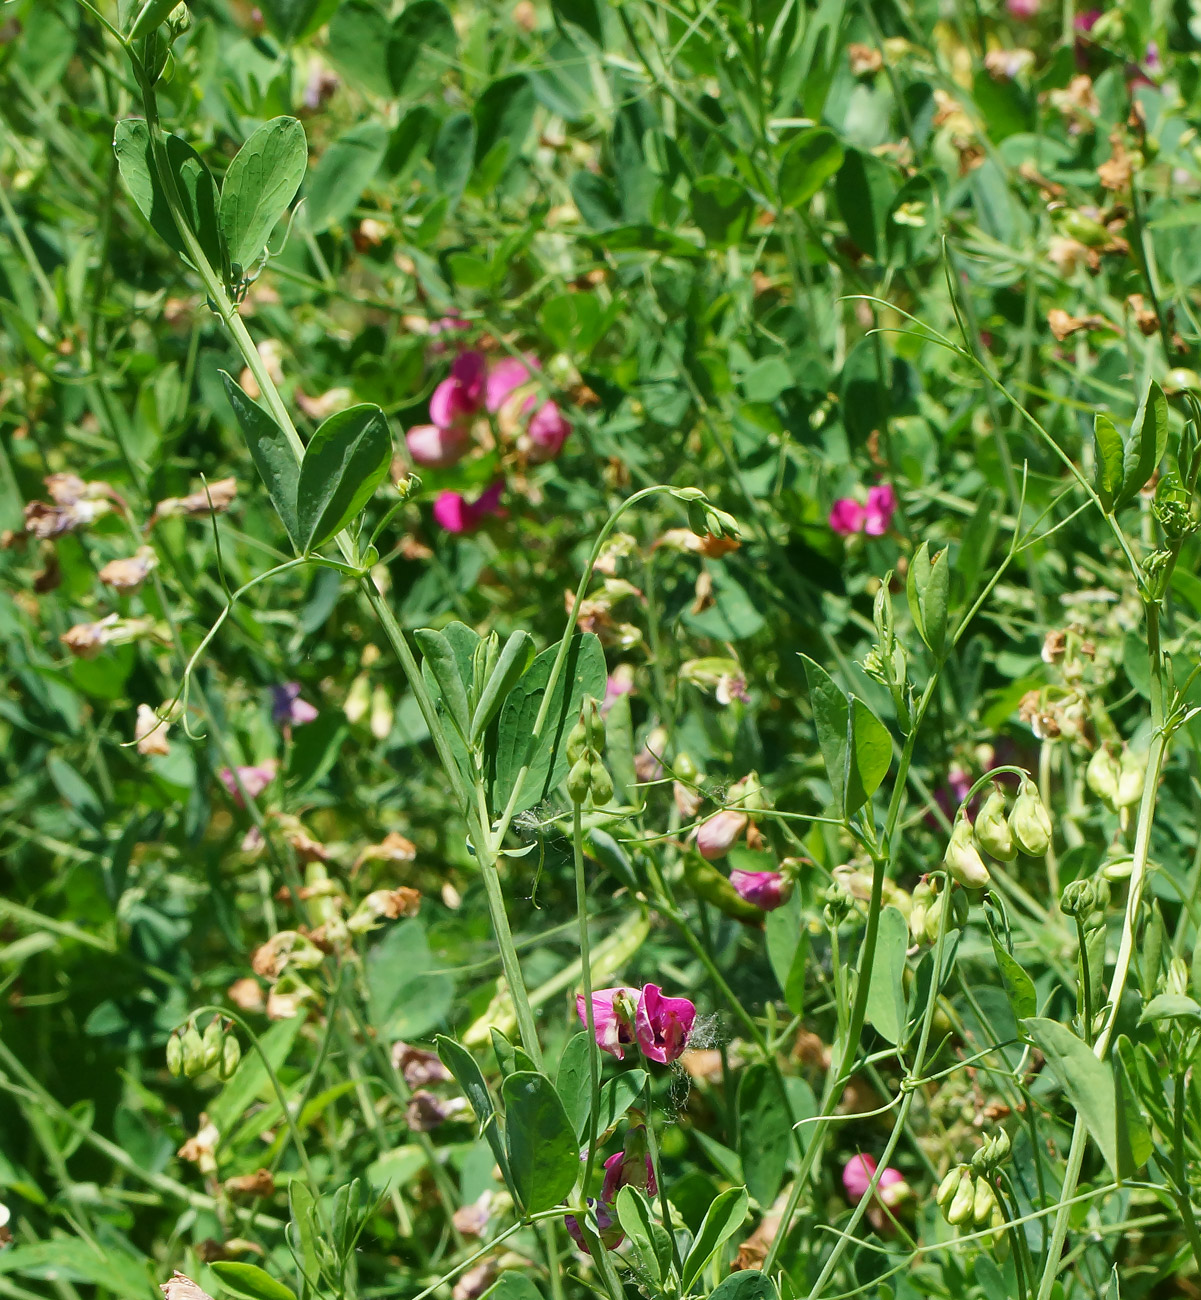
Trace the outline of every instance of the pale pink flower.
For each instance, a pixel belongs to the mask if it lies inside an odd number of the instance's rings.
[[[1007,0],[1006,7],[1007,11],[1011,17],[1020,21],[1027,21],[1036,16],[1040,8],[1040,0]]]
[[[640,991],[624,985],[612,988],[594,991],[592,997],[592,1010],[596,1042],[600,1049],[623,1061],[625,1046],[635,1042],[634,1018]],[[583,996],[576,996],[577,1013],[582,1024],[587,1025],[586,1003]]]
[[[554,459],[558,455],[572,428],[554,401],[547,401],[537,408],[528,423],[526,433],[529,446],[529,459],[536,463]]]
[[[260,764],[236,767],[237,777],[229,767],[222,767],[218,774],[220,779],[238,806],[244,806],[242,788],[250,798],[255,798],[265,790],[275,778],[279,766],[275,760],[268,760]]]
[[[533,370],[538,369],[538,361],[531,355],[527,353],[524,359],[506,357],[497,362],[488,373],[485,388],[485,404],[489,412],[496,414],[513,393],[533,380]]]
[[[277,726],[294,725],[303,725],[316,719],[318,711],[312,704],[300,698],[301,687],[296,681],[272,686],[272,712],[273,720]]]
[[[460,426],[442,427],[435,424],[413,426],[405,435],[406,444],[410,457],[416,465],[432,468],[444,468],[452,466],[460,460],[468,448],[469,442],[466,432]]]
[[[850,1159],[844,1167],[842,1175],[843,1186],[849,1201],[859,1201],[867,1192],[877,1168],[877,1163],[871,1155],[859,1154]],[[892,1167],[886,1167],[880,1175],[876,1189],[877,1198],[890,1208],[911,1194],[902,1172]]]
[[[459,354],[452,366],[451,375],[436,386],[429,403],[431,422],[440,428],[447,429],[468,420],[479,411],[485,388],[486,363],[482,354],[476,351],[466,351]]]
[[[743,833],[749,820],[746,814],[733,809],[724,809],[706,820],[698,829],[695,842],[698,852],[708,861],[716,860],[724,856]]]

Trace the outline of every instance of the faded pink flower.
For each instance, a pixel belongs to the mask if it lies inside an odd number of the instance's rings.
[[[221,768],[218,774],[220,779],[235,802],[240,807],[244,806],[242,788],[250,798],[255,798],[265,790],[275,778],[279,766],[275,760],[268,760],[258,765],[237,766],[236,773],[228,767]]]
[[[791,883],[780,872],[732,870],[729,879],[736,892],[746,901],[766,912],[774,910],[786,902],[791,894]]]
[[[664,997],[659,986],[648,984],[643,990],[638,1003],[635,1019],[635,1033],[639,1047],[648,1059],[661,1063],[668,1063],[678,1058],[685,1049],[696,1018],[696,1007],[689,999]]]
[[[864,507],[851,498],[841,498],[835,501],[829,516],[829,526],[837,535],[848,536],[862,531],[865,519]]]
[[[448,429],[469,419],[478,412],[484,395],[487,369],[483,354],[470,350],[460,353],[453,363],[450,376],[437,385],[431,397],[429,405],[431,422],[440,428]]]
[[[504,487],[503,481],[497,480],[473,502],[468,502],[460,493],[447,491],[439,494],[433,506],[433,515],[437,523],[447,531],[458,534],[471,532],[480,526],[487,515],[503,516],[505,512],[498,506]]]
[[[634,1020],[640,991],[625,985],[594,991],[592,997],[592,1010],[596,1041],[599,1048],[620,1060],[624,1059],[624,1046],[636,1042]],[[582,1024],[587,1026],[586,1002],[583,996],[577,996],[576,1003],[577,1013]]]
[[[415,464],[432,468],[445,468],[453,465],[461,459],[469,445],[467,434],[460,426],[442,427],[435,424],[413,426],[406,434],[405,439],[409,455]]]
[[[547,401],[537,408],[529,421],[526,432],[529,445],[529,458],[532,462],[539,463],[556,458],[572,428],[554,401]]]
[[[883,484],[869,489],[864,521],[863,531],[870,536],[880,536],[887,532],[897,505],[896,495],[891,485]]]
[[[746,814],[733,809],[724,809],[702,823],[696,834],[696,848],[705,860],[712,861],[723,857],[742,834],[749,820]]]

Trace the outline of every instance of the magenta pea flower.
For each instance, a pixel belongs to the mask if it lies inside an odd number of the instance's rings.
[[[488,373],[485,386],[485,404],[488,411],[495,414],[502,408],[514,392],[533,381],[533,370],[538,369],[538,361],[531,355],[527,353],[524,359],[505,357],[492,366]]]
[[[664,997],[659,986],[648,984],[643,990],[639,1000],[635,1017],[635,1033],[639,1047],[648,1059],[664,1064],[675,1060],[684,1052],[697,1015],[695,1006],[689,999]]]
[[[624,1059],[624,1046],[636,1042],[634,1022],[640,991],[624,985],[595,991],[592,996],[592,1011],[596,1041],[599,1048],[620,1060]],[[577,1013],[582,1024],[587,1025],[586,1003],[583,996],[577,996],[576,1003]]]
[[[791,882],[778,871],[757,871],[731,870],[729,879],[736,892],[746,901],[766,912],[774,910],[786,902],[791,894]]]
[[[1040,8],[1040,0],[1007,0],[1006,9],[1010,16],[1020,21],[1028,21],[1036,16]]]
[[[296,681],[272,686],[272,712],[273,720],[277,726],[302,725],[312,721],[318,716],[318,711],[312,704],[300,698],[301,687]]]
[[[236,773],[228,767],[222,767],[217,775],[235,802],[240,807],[244,806],[243,789],[248,797],[255,798],[265,790],[275,778],[279,765],[273,760],[268,760],[256,765],[237,766]]]
[[[870,536],[880,536],[887,532],[897,505],[897,498],[891,485],[883,484],[869,489],[864,518],[863,531]]]
[[[415,464],[431,468],[445,468],[456,464],[466,452],[469,442],[465,431],[459,426],[444,427],[434,424],[413,426],[405,435],[406,445],[410,456]]]
[[[865,514],[863,506],[851,498],[840,498],[834,502],[829,515],[829,525],[832,531],[841,536],[847,536],[860,532],[864,526]]]
[[[733,809],[724,809],[705,820],[698,829],[696,836],[696,847],[701,856],[710,862],[723,857],[743,833],[749,821],[747,814]]]
[[[603,1247],[610,1251],[616,1249],[624,1239],[624,1233],[609,1206],[589,1198],[587,1202],[588,1208],[595,1212],[597,1234]],[[564,1216],[564,1225],[575,1244],[583,1253],[591,1255],[591,1251],[585,1240],[575,1215]]]
[[[448,532],[459,534],[474,532],[488,515],[502,516],[504,512],[498,504],[504,489],[504,482],[498,479],[484,491],[474,502],[470,502],[459,493],[447,491],[439,494],[433,505],[433,515],[436,522]]]
[[[431,422],[441,428],[450,428],[469,419],[478,412],[484,397],[487,369],[483,355],[476,351],[464,351],[457,356],[452,366],[450,376],[436,386],[429,403]]]
[[[633,1186],[653,1197],[657,1194],[657,1185],[650,1156],[644,1152],[632,1156],[623,1151],[610,1156],[604,1163],[605,1171],[600,1201],[604,1204],[613,1205],[621,1188],[627,1185]]]
[[[572,428],[554,401],[545,401],[532,415],[526,429],[529,459],[535,464],[556,458]]]

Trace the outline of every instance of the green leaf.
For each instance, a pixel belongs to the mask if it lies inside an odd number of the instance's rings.
[[[690,1292],[706,1265],[723,1243],[739,1229],[745,1220],[749,1204],[746,1188],[738,1187],[723,1191],[709,1208],[683,1265],[682,1294]]]
[[[296,510],[297,492],[300,470],[295,453],[283,430],[268,413],[252,401],[236,381],[226,371],[220,371],[228,399],[241,428],[252,457],[266,486],[271,500],[295,547],[302,549]]]
[[[1151,381],[1136,413],[1130,437],[1124,450],[1122,485],[1121,491],[1114,504],[1114,509],[1120,508],[1134,499],[1156,470],[1166,450],[1168,427],[1168,405],[1162,390],[1155,381]]]
[[[1037,1010],[1037,998],[1033,981],[1016,959],[1008,952],[995,935],[990,935],[995,958],[1005,991],[1016,1020],[1021,1021],[1034,1016]]]
[[[461,1087],[478,1120],[481,1134],[486,1139],[501,1170],[507,1186],[513,1187],[506,1150],[492,1097],[479,1066],[469,1051],[454,1040],[443,1035],[435,1038],[435,1047],[440,1059]]]
[[[936,658],[941,661],[946,649],[948,620],[949,568],[946,547],[930,558],[928,543],[924,542],[911,561],[907,577],[907,595],[910,611],[920,636]]]
[[[796,208],[804,204],[818,192],[829,178],[838,172],[844,161],[843,147],[834,132],[826,128],[816,127],[803,131],[791,141],[780,162],[778,181],[782,206]]]
[[[350,84],[376,96],[387,97],[393,92],[389,71],[389,49],[393,27],[384,11],[371,0],[343,0],[329,25],[327,49],[330,59]]]
[[[228,1134],[240,1120],[249,1106],[257,1100],[269,1096],[274,1100],[275,1095],[259,1053],[247,1051],[243,1056],[234,1074],[225,1084],[215,1100],[206,1107],[211,1120],[221,1134]],[[276,1022],[260,1036],[260,1046],[273,1071],[278,1073],[285,1062],[302,1026],[300,1016]]]
[[[549,796],[566,774],[565,738],[577,721],[583,700],[590,696],[599,700],[604,697],[607,674],[603,650],[597,637],[590,633],[573,636],[546,716],[541,736],[531,750],[529,740],[559,647],[553,646],[542,652],[510,692],[501,709],[497,723],[497,744],[492,804],[495,811],[505,808],[524,762],[530,764],[514,809],[520,813]]]
[[[481,693],[470,723],[470,742],[477,743],[513,688],[529,668],[535,658],[535,645],[532,637],[522,629],[512,632],[501,651],[499,658]]]
[[[1144,1008],[1139,1019],[1139,1024],[1164,1020],[1196,1020],[1201,1018],[1201,1004],[1186,995],[1164,993],[1153,997]]]
[[[656,1288],[669,1273],[671,1260],[669,1242],[666,1260],[662,1259],[657,1248],[657,1238],[656,1229],[660,1227],[655,1221],[648,1201],[640,1190],[630,1185],[625,1185],[619,1190],[615,1204],[618,1220],[638,1255],[639,1262]]]
[[[848,817],[860,808],[878,788],[890,765],[892,752],[891,738],[887,730],[861,700],[846,695],[818,664],[802,654],[819,743],[839,814]]]
[[[862,252],[873,259],[880,260],[883,252],[888,215],[894,204],[898,187],[896,174],[889,164],[869,153],[856,149],[847,150],[837,175],[835,189],[839,209],[850,238]]]
[[[855,811],[875,793],[890,768],[892,754],[892,740],[887,728],[879,721],[865,703],[851,695],[851,746],[854,760],[847,795],[847,813]]]
[[[368,950],[366,973],[373,1023],[384,1040],[409,1039],[424,1034],[443,1020],[453,1000],[454,975],[440,968],[430,949],[424,920],[409,917],[394,924]]]
[[[438,192],[454,204],[458,202],[473,167],[476,141],[476,125],[471,115],[465,112],[452,115],[443,123],[434,143],[431,155]]]
[[[1105,510],[1112,510],[1122,484],[1124,451],[1121,436],[1112,420],[1101,412],[1094,415],[1093,435],[1095,467],[1094,488]]]
[[[758,1269],[745,1269],[734,1273],[723,1280],[709,1296],[709,1300],[779,1300],[777,1288],[771,1278]]]
[[[318,1257],[315,1198],[303,1180],[296,1177],[288,1182],[288,1200],[291,1223],[286,1234],[289,1247],[302,1273],[308,1278],[315,1278],[318,1274]]]
[[[571,1192],[579,1172],[579,1154],[576,1134],[553,1084],[543,1073],[520,1071],[505,1078],[501,1089],[506,1118],[506,1146],[514,1189],[521,1205],[529,1215],[547,1210],[558,1204]]]
[[[788,1160],[793,1151],[790,1113],[776,1080],[765,1063],[754,1063],[743,1072],[737,1094],[739,1146],[743,1171],[750,1196],[764,1209],[772,1204],[782,1184]]]
[[[411,99],[427,94],[456,62],[458,41],[453,19],[445,6],[437,0],[411,0],[394,23],[387,51],[388,77],[392,91],[396,96]]]
[[[375,175],[387,149],[389,129],[381,122],[372,120],[358,124],[344,133],[325,150],[310,178],[307,190],[306,214],[310,229],[316,234],[342,222],[353,211],[364,191]]]
[[[1091,1049],[1065,1026],[1047,1018],[1029,1018],[1022,1022],[1024,1030],[1043,1054],[1049,1069],[1084,1122],[1115,1178],[1124,1179],[1133,1175],[1149,1156],[1152,1147],[1142,1121],[1132,1122],[1132,1110],[1125,1102],[1119,1106],[1113,1068],[1098,1060]]]
[[[551,10],[556,23],[565,29],[574,38],[577,34],[570,29],[575,28],[581,31],[598,46],[603,46],[603,34],[602,11],[597,0],[551,0]]]
[[[555,1081],[555,1086],[569,1119],[577,1133],[581,1132],[590,1108],[591,1072],[590,1062],[591,1052],[587,1032],[580,1032],[572,1036],[567,1042],[561,1054]]]
[[[647,1073],[640,1069],[632,1069],[614,1077],[602,1085],[598,1105],[597,1132],[604,1132],[611,1128],[619,1121],[642,1092],[647,1080]],[[576,1131],[582,1138],[586,1130],[588,1117],[586,1113]]]
[[[334,414],[321,425],[308,445],[299,471],[296,509],[298,532],[302,550],[306,553],[326,542],[354,520],[388,474],[393,452],[392,440],[383,411],[375,405],[361,404]]]
[[[896,907],[888,906],[881,910],[877,941],[867,998],[867,1017],[879,1033],[892,1044],[899,1045],[904,1041],[908,1027],[906,999],[903,980],[909,937],[908,922]]]
[[[477,99],[473,113],[476,127],[475,164],[481,164],[495,149],[503,148],[506,162],[519,156],[529,135],[536,108],[536,97],[528,77],[523,72],[499,78],[488,85]]]
[[[245,269],[259,257],[277,223],[287,210],[299,189],[307,166],[307,145],[304,129],[296,118],[281,116],[264,123],[246,141],[230,164],[223,182],[220,199],[220,221],[230,259]]]
[[[818,740],[839,815],[843,815],[847,770],[849,705],[846,695],[820,665],[806,656],[802,656]]]
[[[144,4],[126,36],[127,41],[134,42],[148,35],[164,22],[179,0],[145,0]]]
[[[211,1266],[225,1289],[245,1300],[296,1300],[295,1293],[288,1287],[274,1278],[264,1270],[256,1265],[235,1261],[214,1261]]]
[[[331,17],[340,0],[261,0],[259,7],[264,14],[271,29],[285,44],[290,44],[311,34]]]
[[[715,248],[728,248],[742,242],[755,210],[753,200],[744,186],[733,178],[721,176],[699,176],[692,183],[690,201],[693,218],[703,235],[707,246]]]
[[[413,635],[422,653],[424,664],[428,666],[436,684],[438,693],[449,717],[461,736],[466,739],[470,729],[470,719],[466,692],[454,651],[446,637],[441,632],[431,629],[419,629]]]
[[[484,1295],[491,1300],[543,1300],[543,1294],[531,1279],[523,1272],[513,1268],[502,1272],[495,1285]]]

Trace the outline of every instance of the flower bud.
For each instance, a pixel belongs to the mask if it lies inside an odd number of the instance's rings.
[[[1008,1157],[1011,1151],[1011,1141],[1008,1134],[1003,1128],[986,1139],[983,1144],[973,1157],[970,1163],[974,1172],[978,1174],[989,1174],[1001,1165]]]
[[[954,1194],[944,1212],[948,1222],[954,1226],[958,1226],[970,1221],[973,1216],[975,1193],[974,1178],[968,1166],[961,1166],[960,1171],[960,1179]]]
[[[1063,888],[1060,900],[1060,910],[1066,915],[1072,917],[1088,917],[1096,908],[1096,890],[1091,880],[1082,879],[1070,882]]]
[[[1027,856],[1042,857],[1050,846],[1052,831],[1050,816],[1034,783],[1025,777],[1010,816],[1010,826],[1017,845]]]
[[[677,755],[673,764],[676,775],[684,782],[695,783],[701,775],[695,762],[688,753],[682,752]]]
[[[1123,852],[1118,855],[1108,859],[1103,865],[1101,871],[1102,877],[1108,882],[1119,882],[1127,879],[1131,876],[1133,868],[1133,858],[1129,852]]]
[[[205,1070],[215,1068],[220,1061],[224,1035],[220,1017],[215,1015],[206,1028],[202,1039],[203,1057],[203,1065]]]
[[[1116,808],[1120,775],[1120,765],[1106,744],[1102,744],[1093,755],[1086,766],[1086,782],[1090,790],[1095,794],[1111,809]]]
[[[174,1077],[179,1077],[183,1069],[183,1053],[180,1035],[176,1032],[172,1032],[167,1041],[166,1048],[166,1063],[170,1074]]]
[[[1174,956],[1170,963],[1165,982],[1165,992],[1172,995],[1185,996],[1189,994],[1190,980],[1189,965],[1182,956]]]
[[[990,1182],[982,1176],[975,1179],[972,1212],[972,1220],[978,1225],[987,1224],[997,1205],[997,1200],[995,1192]]]
[[[585,754],[587,746],[587,728],[582,717],[573,728],[568,738],[566,752],[569,763],[574,765]]]
[[[974,829],[977,841],[984,850],[1000,861],[1010,861],[1016,857],[1016,848],[1006,817],[1004,793],[995,786],[982,806],[975,820]]]
[[[343,708],[344,714],[352,725],[356,724],[367,714],[371,701],[371,695],[369,679],[366,673],[361,673],[353,681],[347,695]]]
[[[960,812],[957,816],[950,841],[944,856],[944,862],[953,879],[966,887],[981,888],[988,884],[990,875],[974,843],[972,826],[965,813]]]
[[[1142,754],[1135,754],[1127,748],[1123,752],[1120,763],[1115,804],[1118,808],[1125,808],[1138,803],[1142,796],[1145,783],[1146,757]]]
[[[566,786],[569,796],[575,804],[583,804],[587,799],[591,789],[591,765],[585,753],[571,767],[566,780]]]
[[[696,847],[703,858],[710,861],[723,857],[742,834],[749,820],[746,814],[732,809],[725,809],[706,820],[699,828],[696,837]]]
[[[190,1023],[182,1036],[181,1049],[183,1074],[190,1079],[202,1073],[205,1068],[205,1050],[202,1038],[194,1023]]]
[[[394,712],[391,700],[387,691],[383,686],[377,686],[372,695],[369,725],[372,735],[378,740],[386,739],[392,729],[394,718]]]
[[[935,1194],[935,1202],[941,1210],[946,1210],[957,1192],[963,1171],[963,1165],[957,1165],[951,1169],[940,1183]]]
[[[589,766],[589,776],[593,803],[598,806],[606,805],[613,797],[613,785],[609,774],[603,763],[598,759],[594,759]]]
[[[229,1033],[224,1038],[221,1057],[218,1068],[219,1077],[223,1080],[229,1080],[237,1069],[241,1059],[241,1048],[237,1036],[233,1033]]]

